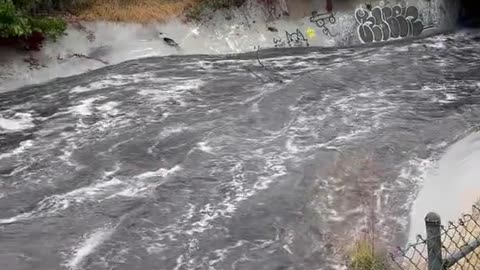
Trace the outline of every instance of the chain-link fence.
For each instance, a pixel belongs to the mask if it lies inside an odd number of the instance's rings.
[[[410,244],[404,249],[398,247],[398,251],[390,254],[395,266],[402,270],[472,270],[480,269],[480,208],[474,205],[470,214],[465,214],[456,222],[450,222],[445,226],[441,225],[440,217],[434,213],[429,213],[425,218],[427,237],[417,236],[417,243]]]

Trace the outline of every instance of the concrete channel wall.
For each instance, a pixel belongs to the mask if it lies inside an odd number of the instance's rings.
[[[372,43],[390,41],[400,39],[420,37],[453,29],[456,25],[460,9],[460,0],[336,0],[279,0],[280,5],[287,8],[290,20],[305,18],[305,29],[287,30],[285,36],[277,38],[277,42],[274,41],[276,47],[293,46],[299,46],[325,44],[325,40],[332,40],[331,44],[342,45],[351,45],[363,43]],[[320,43],[314,39],[324,39]],[[282,35],[285,31],[279,31]]]

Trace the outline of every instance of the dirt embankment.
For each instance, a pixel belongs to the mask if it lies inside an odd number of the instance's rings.
[[[173,18],[181,18],[191,20],[201,20],[208,11],[215,11],[221,9],[228,9],[242,6],[246,2],[255,2],[265,6],[266,13],[274,13],[273,17],[277,18],[286,16],[292,18],[301,18],[311,15],[312,11],[327,12],[349,9],[362,2],[359,0],[252,0],[151,0],[82,0],[87,2],[76,9],[74,13],[79,20],[88,21],[113,21],[145,23],[154,22],[164,22]]]
[[[75,12],[75,16],[80,20],[93,21],[99,20],[106,21],[114,21],[131,22],[146,23],[154,21],[158,21],[162,22],[175,17],[178,17],[201,5],[203,1],[199,0],[181,0],[177,1],[167,0],[100,0],[81,9]]]
[[[205,13],[209,11],[213,11],[221,9],[227,9],[235,7],[239,7],[244,4],[246,0],[157,0],[87,0],[87,3],[73,12],[76,18],[83,21],[102,21],[125,22],[145,23],[156,22],[164,22],[173,18],[178,18],[190,20],[200,20]],[[260,2],[275,2],[271,0],[257,0]]]

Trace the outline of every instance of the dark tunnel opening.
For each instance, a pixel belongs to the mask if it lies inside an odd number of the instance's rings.
[[[459,19],[459,24],[464,27],[473,27],[477,28],[480,27],[480,0],[461,0],[461,7]]]

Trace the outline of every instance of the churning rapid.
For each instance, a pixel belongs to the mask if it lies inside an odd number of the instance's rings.
[[[352,237],[372,228],[386,246],[404,244],[408,238],[410,210],[427,171],[450,144],[475,131],[480,113],[480,32],[461,32],[418,40],[398,42],[381,46],[335,49],[305,48],[275,49],[230,56],[178,56],[156,57],[129,61],[92,72],[0,94],[0,259],[3,269],[96,269],[333,269],[341,267]]]

